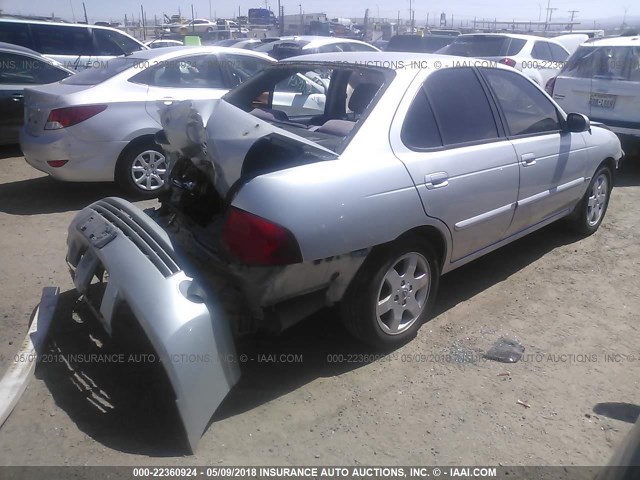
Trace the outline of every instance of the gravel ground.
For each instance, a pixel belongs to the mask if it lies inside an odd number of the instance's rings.
[[[325,310],[278,337],[246,338],[238,349],[247,356],[242,378],[216,413],[195,455],[188,455],[167,386],[155,365],[142,362],[121,364],[41,362],[18,406],[0,430],[0,465],[135,465],[166,464],[344,465],[473,464],[534,465],[599,465],[606,462],[640,412],[638,365],[640,361],[638,326],[640,307],[640,161],[636,159],[620,173],[607,215],[598,233],[584,240],[567,234],[560,224],[550,226],[443,277],[433,319],[422,327],[416,339],[386,357],[377,356],[350,338],[340,324],[335,310]],[[50,337],[48,353],[95,353],[115,348],[93,319],[74,306],[76,299],[64,260],[66,228],[75,212],[95,199],[121,193],[111,185],[63,184],[29,168],[16,148],[5,148],[0,150],[0,365],[3,372],[13,360],[44,286],[59,286],[62,293]],[[481,354],[502,336],[518,340],[526,349],[522,360],[512,365],[483,360]]]

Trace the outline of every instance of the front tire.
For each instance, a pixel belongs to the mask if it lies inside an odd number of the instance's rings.
[[[571,228],[577,233],[584,236],[588,236],[596,232],[604,219],[609,202],[611,191],[613,187],[611,170],[608,167],[604,166],[598,169],[594,175],[588,188],[583,198],[578,205],[570,221]]]
[[[164,187],[166,178],[167,168],[167,161],[165,153],[158,145],[151,141],[147,141],[130,147],[124,152],[117,165],[115,174],[116,182],[131,195],[141,198],[153,198],[157,197]]]
[[[349,287],[342,301],[342,318],[346,327],[354,337],[376,348],[389,349],[396,348],[413,338],[426,318],[434,302],[439,281],[439,267],[436,255],[426,242],[416,237],[412,237],[378,248],[366,260]]]

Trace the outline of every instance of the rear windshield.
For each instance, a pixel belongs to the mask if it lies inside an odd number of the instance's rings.
[[[451,36],[439,36],[429,35],[424,37],[412,35],[399,35],[391,38],[386,48],[386,51],[401,52],[431,53],[452,43],[455,37]]]
[[[439,51],[441,53],[452,55],[468,57],[485,57],[512,56],[518,54],[525,44],[526,40],[501,36],[492,36],[475,35],[471,36],[459,36],[450,44]]]
[[[278,60],[302,54],[302,49],[310,42],[297,40],[299,41],[291,41],[271,42],[260,45],[252,49],[255,51],[268,53],[272,57]]]
[[[88,68],[64,80],[63,83],[74,85],[96,85],[103,82],[124,71],[129,68],[138,66],[142,70],[145,65],[145,60],[138,58],[124,57],[111,59],[103,62],[96,62],[95,68]]]
[[[570,58],[562,70],[561,75],[566,77],[581,78],[592,78],[616,80],[640,81],[640,47],[622,46],[580,46]]]

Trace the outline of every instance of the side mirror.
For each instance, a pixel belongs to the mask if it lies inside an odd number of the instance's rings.
[[[566,130],[570,132],[577,133],[588,131],[590,130],[590,122],[589,118],[585,115],[577,113],[568,113],[566,120]]]

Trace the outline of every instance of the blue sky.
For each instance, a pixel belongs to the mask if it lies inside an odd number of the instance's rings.
[[[233,1],[205,0],[84,0],[90,22],[101,20],[123,21],[124,14],[139,16],[141,3],[147,12],[147,20],[152,19],[156,15],[177,13],[179,6],[184,16],[190,16],[192,3],[199,17],[209,17],[209,4],[218,17],[236,16],[239,5],[244,15],[249,7],[265,6],[265,2],[237,0]],[[445,11],[448,17],[453,13],[455,24],[459,20],[473,20],[474,16],[482,18],[537,20],[540,15],[545,19],[546,0],[453,0],[434,2],[430,0],[412,0],[417,23],[423,23],[428,13],[432,16]],[[379,0],[281,0],[286,13],[298,13],[300,3],[305,12],[326,12],[329,16],[362,17],[368,7],[370,15],[395,18],[399,9],[403,18],[408,18],[409,0],[400,0],[392,2]],[[560,0],[551,2],[551,7],[558,8],[553,13],[553,18],[568,18],[570,10],[579,10],[576,19],[594,19],[624,15],[624,6],[628,7],[628,15],[639,15],[640,7],[632,0],[608,0],[604,13],[602,0]],[[77,20],[83,17],[82,0],[0,0],[0,8],[6,13],[48,15],[53,14],[72,21],[72,7]],[[272,10],[277,11],[277,0],[268,0]]]

